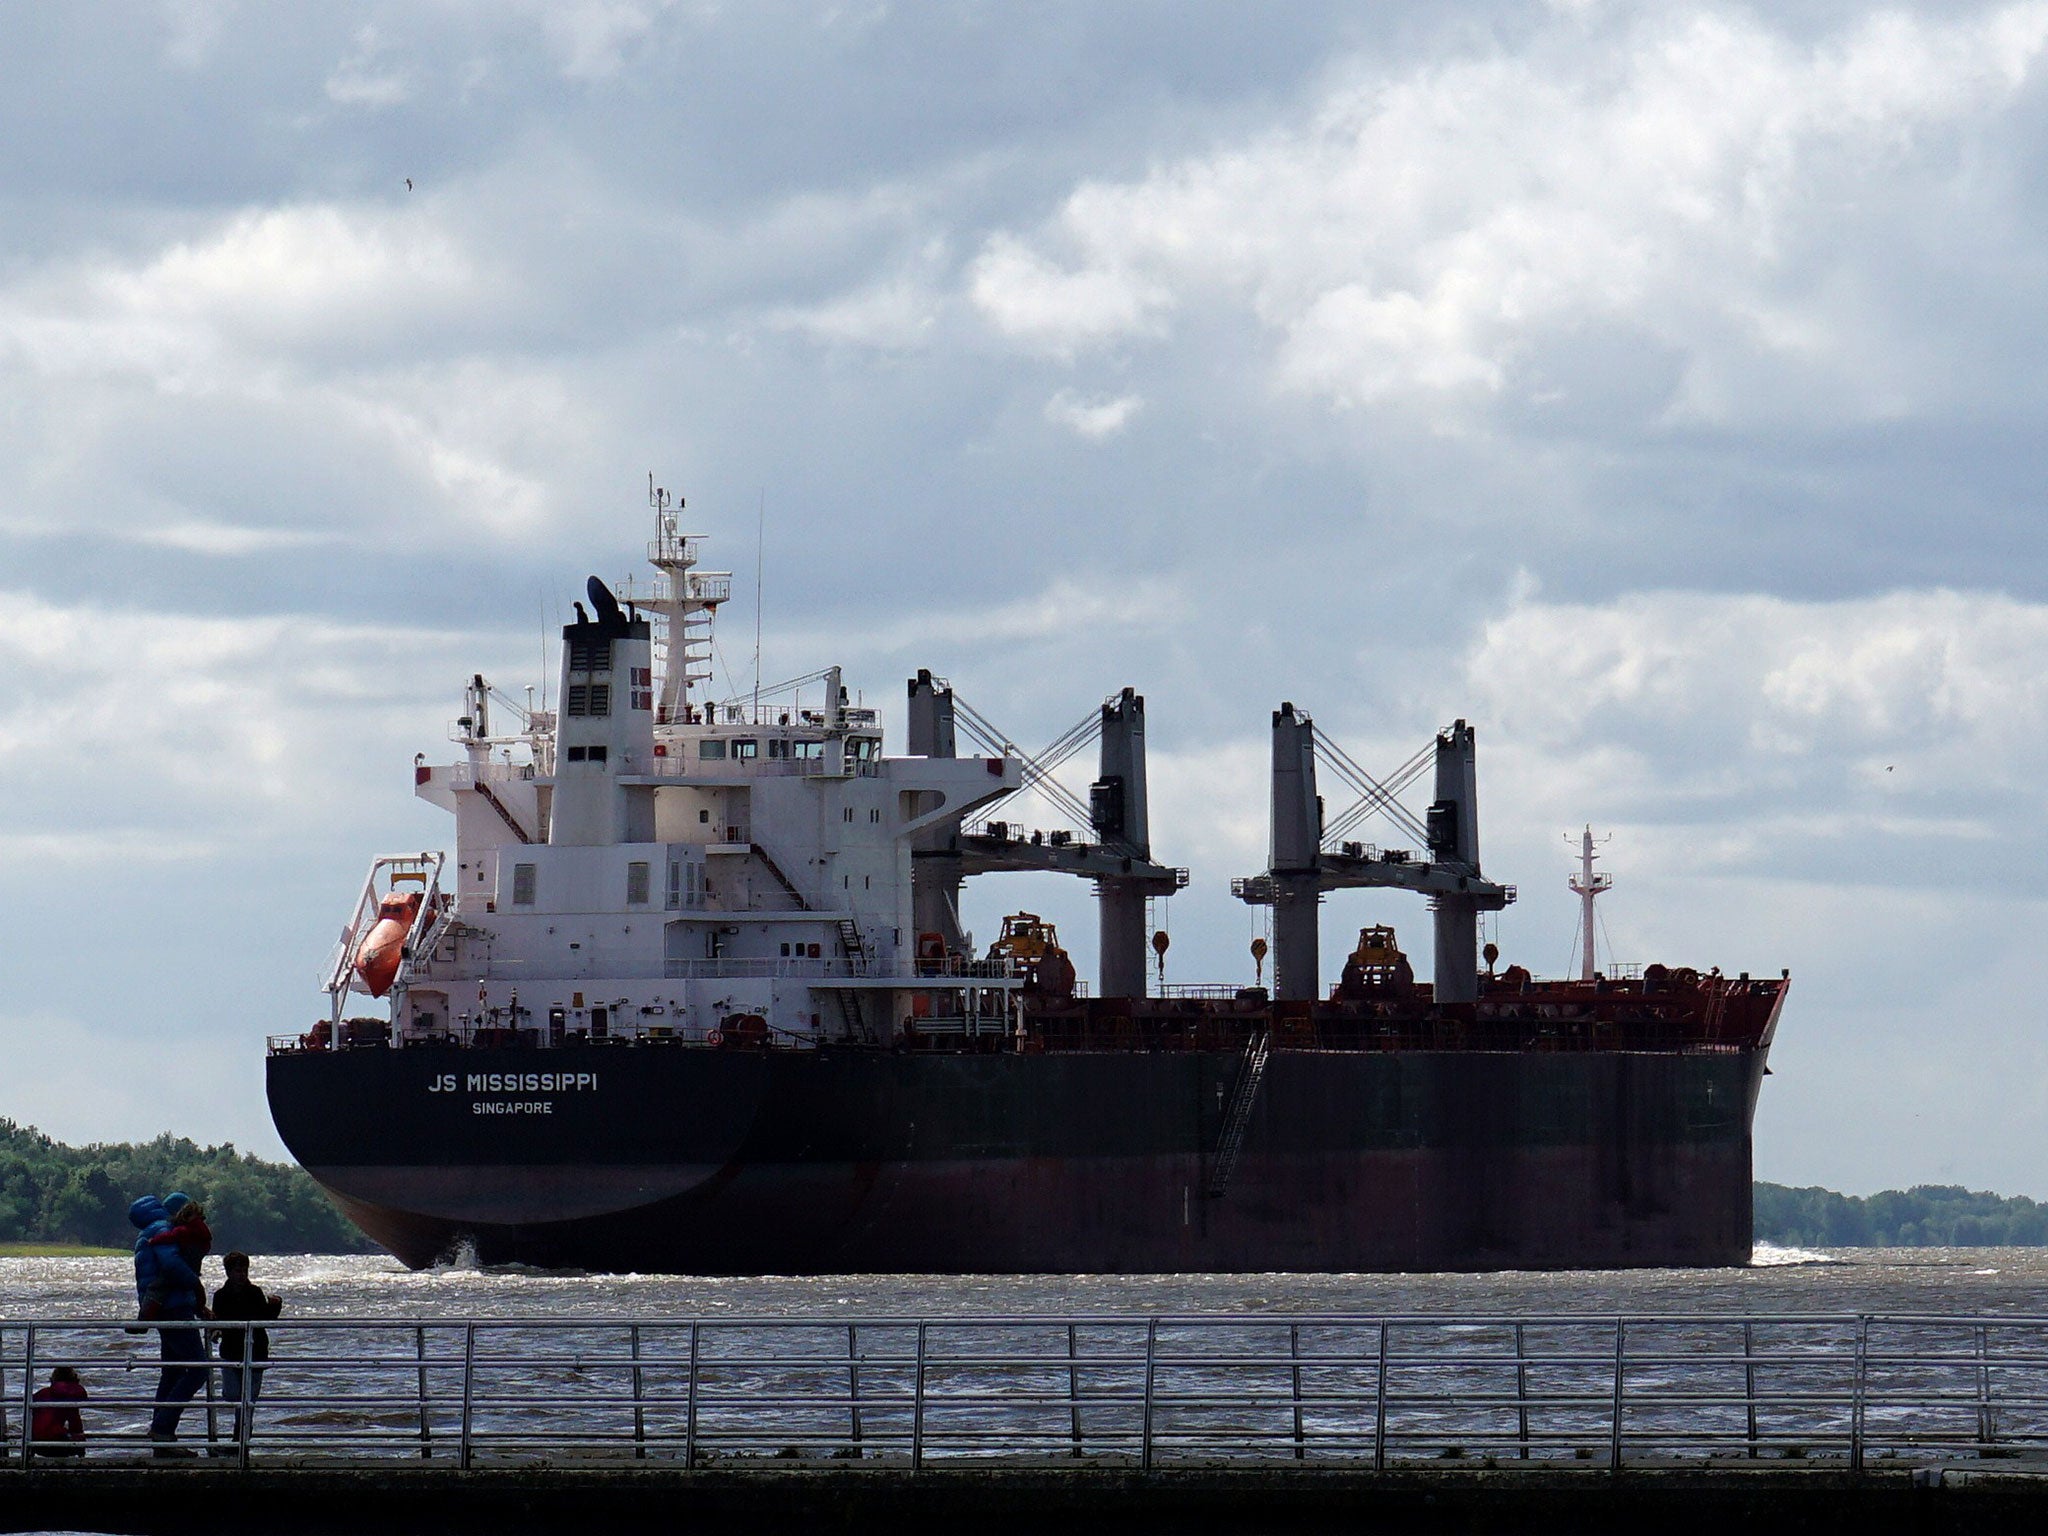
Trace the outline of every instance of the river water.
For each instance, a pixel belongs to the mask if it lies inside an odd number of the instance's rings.
[[[258,1256],[251,1273],[256,1282],[285,1296],[291,1316],[451,1319],[470,1317],[706,1317],[859,1315],[1265,1313],[1643,1313],[1936,1312],[2048,1316],[2048,1248],[1792,1250],[1761,1245],[1751,1266],[1725,1269],[1405,1275],[855,1276],[732,1279],[449,1267],[412,1272],[385,1256]],[[127,1259],[9,1259],[0,1259],[0,1319],[126,1317],[134,1299]]]

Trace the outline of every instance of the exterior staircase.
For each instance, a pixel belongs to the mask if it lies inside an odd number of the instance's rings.
[[[1210,1165],[1205,1191],[1208,1198],[1220,1198],[1224,1193],[1240,1153],[1259,1086],[1271,1053],[1271,1032],[1269,1026],[1262,1025],[1256,1028],[1248,1041]]]

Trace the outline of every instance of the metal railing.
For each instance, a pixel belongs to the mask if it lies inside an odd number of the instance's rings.
[[[184,1435],[237,1462],[473,1466],[553,1461],[739,1465],[861,1460],[918,1469],[934,1463],[1109,1467],[1308,1465],[1358,1468],[1546,1466],[1603,1469],[1714,1462],[1863,1469],[1965,1459],[2048,1459],[2048,1318],[1879,1315],[1396,1317],[1309,1314],[1268,1316],[284,1320],[266,1324],[276,1348],[250,1412],[223,1398],[221,1361],[204,1361],[207,1384],[185,1411]],[[6,1402],[6,1455],[33,1466],[38,1447],[22,1440],[33,1393],[56,1364],[74,1367],[88,1387],[86,1461],[148,1455],[160,1326],[55,1320],[0,1322],[0,1401]]]

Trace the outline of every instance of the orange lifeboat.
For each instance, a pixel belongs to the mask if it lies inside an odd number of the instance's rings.
[[[422,893],[415,891],[404,893],[393,892],[383,897],[378,909],[377,920],[356,952],[355,973],[373,997],[383,997],[390,989],[400,966],[405,941],[413,926],[422,904]]]

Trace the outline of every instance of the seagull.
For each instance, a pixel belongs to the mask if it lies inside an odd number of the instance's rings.
[[[1886,771],[1889,773],[1894,771],[1894,765],[1887,765]]]
[[[408,192],[411,192],[414,188],[413,180],[409,177],[405,178],[405,182]]]

